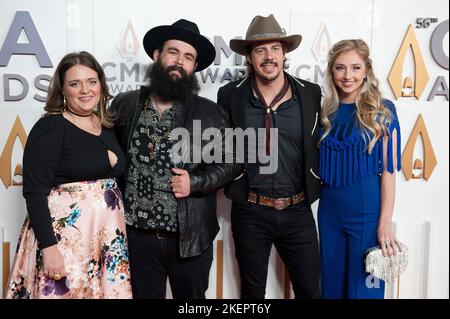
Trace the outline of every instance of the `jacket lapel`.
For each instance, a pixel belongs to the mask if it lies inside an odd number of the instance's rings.
[[[247,128],[246,127],[245,120],[245,100],[248,93],[249,87],[249,79],[247,78],[241,82],[232,90],[231,97],[231,119],[234,127],[239,127],[243,129]]]

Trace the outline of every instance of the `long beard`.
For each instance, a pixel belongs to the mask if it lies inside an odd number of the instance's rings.
[[[163,101],[180,101],[182,102],[193,95],[197,95],[200,89],[197,78],[194,73],[189,74],[182,68],[176,65],[174,65],[164,68],[159,60],[154,63],[149,74],[150,83],[150,87]],[[181,74],[181,78],[174,78],[169,73],[174,70],[176,70]]]

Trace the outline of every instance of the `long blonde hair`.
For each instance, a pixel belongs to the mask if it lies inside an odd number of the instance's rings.
[[[330,133],[331,127],[329,116],[337,112],[339,104],[340,98],[339,92],[334,82],[332,71],[333,66],[336,60],[342,53],[354,50],[364,62],[367,74],[363,83],[359,89],[358,96],[356,100],[356,116],[364,139],[370,138],[367,149],[370,154],[376,143],[379,138],[388,132],[387,127],[392,118],[390,111],[382,104],[382,95],[378,88],[379,82],[375,76],[373,70],[372,61],[369,55],[369,49],[367,44],[361,39],[352,39],[348,40],[342,40],[336,43],[330,50],[328,54],[328,62],[325,79],[325,96],[323,102],[321,114],[321,120],[324,131],[319,143]]]

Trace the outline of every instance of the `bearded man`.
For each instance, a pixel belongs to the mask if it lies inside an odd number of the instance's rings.
[[[215,49],[208,39],[201,35],[196,24],[187,20],[182,19],[170,25],[159,26],[147,31],[143,41],[146,52],[154,62],[149,74],[150,84],[137,90],[118,94],[110,107],[115,113],[115,130],[126,155],[126,171],[120,183],[124,199],[130,259],[132,289],[134,298],[164,299],[166,295],[166,283],[168,277],[173,297],[177,299],[205,298],[213,256],[212,243],[219,229],[216,213],[216,191],[241,173],[241,165],[222,161],[210,162],[191,160],[193,153],[209,141],[200,140],[201,145],[194,145],[193,141],[188,141],[186,155],[179,161],[173,160],[175,142],[171,136],[174,129],[183,127],[190,137],[198,120],[203,128],[213,128],[221,132],[230,125],[225,111],[215,103],[198,95],[199,86],[195,73],[208,67],[215,58]]]

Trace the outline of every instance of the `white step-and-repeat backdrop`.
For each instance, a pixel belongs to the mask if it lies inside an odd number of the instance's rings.
[[[1,0],[0,5],[0,260],[0,283],[3,288],[13,257],[20,227],[26,213],[21,184],[23,145],[32,126],[42,113],[47,90],[52,73],[62,56],[71,51],[86,50],[94,54],[104,67],[111,93],[135,89],[145,82],[144,75],[150,61],[142,48],[142,37],[148,29],[184,18],[194,21],[199,25],[200,31],[214,43],[217,53],[214,63],[198,75],[202,88],[201,94],[213,100],[219,87],[240,76],[245,70],[244,59],[231,51],[228,45],[230,39],[243,36],[253,16],[273,13],[288,34],[299,33],[304,37],[299,48],[288,55],[291,74],[321,84],[326,64],[326,54],[332,43],[345,38],[362,38],[370,45],[375,69],[385,96],[396,103],[400,121],[402,137],[403,169],[397,176],[397,191],[394,218],[397,237],[409,247],[410,265],[400,280],[386,287],[386,298],[449,298],[449,88],[449,20],[447,0],[405,0],[393,1],[371,0],[326,0],[302,1],[294,0],[224,1],[74,0]],[[235,258],[229,218],[230,202],[220,194],[218,212],[221,228],[215,243],[215,258],[211,272],[207,298],[239,298],[239,276]],[[274,249],[270,259],[267,298],[292,298],[292,292],[286,278],[284,266]]]

